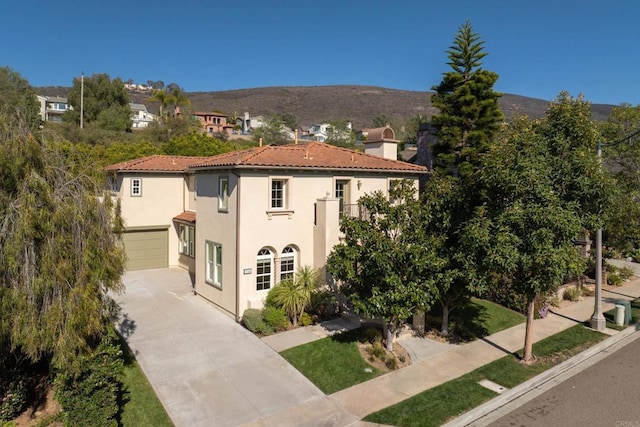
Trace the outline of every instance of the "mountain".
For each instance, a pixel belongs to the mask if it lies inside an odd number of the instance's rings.
[[[339,119],[350,119],[356,129],[370,127],[374,118],[381,115],[387,115],[398,123],[403,123],[409,118],[418,114],[430,116],[436,112],[430,101],[431,92],[398,90],[379,87],[350,85],[337,85],[335,86],[323,86],[271,87],[205,92],[190,92],[186,94],[192,102],[192,111],[219,111],[230,115],[235,113],[240,116],[245,112],[249,112],[252,116],[276,113],[292,113],[297,119],[299,124],[307,126],[314,123]],[[505,93],[498,102],[507,120],[519,114],[535,118],[542,117],[550,101]],[[592,104],[593,120],[601,121],[606,120],[614,106],[603,104]],[[38,94],[66,96],[70,88],[58,87],[34,88]],[[131,92],[132,102],[143,103],[149,97],[148,93]],[[150,110],[157,110],[157,105],[149,104]]]

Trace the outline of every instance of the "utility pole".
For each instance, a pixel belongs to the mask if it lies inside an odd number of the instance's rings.
[[[595,296],[594,311],[590,320],[590,327],[595,330],[599,331],[603,331],[607,325],[602,311],[601,293],[602,295],[602,229],[601,227],[596,230],[596,273]],[[599,162],[601,162],[602,154],[602,145],[600,141],[597,142],[597,155]]]

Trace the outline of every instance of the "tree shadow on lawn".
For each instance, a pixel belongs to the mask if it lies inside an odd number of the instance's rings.
[[[488,318],[488,310],[483,306],[477,303],[469,302],[469,303],[451,310],[449,314],[449,331],[452,338],[456,338],[462,341],[471,341],[483,338],[490,334],[486,326]],[[427,329],[441,330],[442,314],[442,308],[439,304],[434,306],[427,316]]]

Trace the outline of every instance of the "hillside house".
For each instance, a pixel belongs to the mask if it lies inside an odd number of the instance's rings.
[[[362,153],[316,142],[261,147],[204,158],[153,156],[111,166],[107,169],[113,173],[114,192],[122,201],[122,212],[126,225],[125,241],[130,269],[157,267],[158,263],[146,264],[152,253],[163,259],[162,266],[180,266],[190,271],[194,280],[194,292],[212,302],[238,320],[246,308],[260,308],[269,289],[304,265],[318,269],[323,277],[328,254],[341,237],[339,228],[340,216],[357,213],[357,201],[362,195],[376,191],[388,192],[391,180],[411,179],[417,187],[419,177],[426,173],[426,168],[396,160],[396,144],[392,137],[385,141],[370,139]]]
[[[193,118],[199,121],[202,130],[205,134],[212,135],[223,133],[231,134],[233,130],[234,124],[229,123],[226,115],[219,112],[196,112],[190,114]]]
[[[37,98],[40,104],[40,110],[39,114],[42,121],[53,122],[58,123],[62,122],[62,115],[68,110],[72,110],[73,108],[68,102],[67,98],[55,96],[45,96],[37,95]]]
[[[148,127],[153,122],[157,121],[158,117],[148,111],[146,105],[134,103],[129,104],[131,112],[132,129],[143,129]]]

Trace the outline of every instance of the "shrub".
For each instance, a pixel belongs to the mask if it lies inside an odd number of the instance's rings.
[[[74,364],[56,372],[54,383],[55,394],[63,410],[63,421],[65,426],[118,426],[117,416],[119,409],[118,399],[121,392],[121,385],[120,378],[123,368],[122,351],[117,341],[116,332],[110,331],[90,354],[78,358]]]
[[[264,335],[269,335],[274,332],[273,327],[264,320],[263,310],[257,309],[247,309],[243,314],[242,320],[244,324],[250,331],[254,333],[258,333]]]
[[[611,273],[607,275],[607,284],[613,286],[620,286],[623,284],[623,280],[619,274],[617,273]]]
[[[263,320],[269,325],[276,331],[281,331],[287,329],[289,325],[289,322],[285,313],[282,309],[271,306],[265,306],[262,312]]]
[[[26,380],[23,374],[19,374],[14,378],[10,379],[0,378],[0,422],[6,422],[15,418],[26,409],[27,401],[27,391]]]
[[[372,344],[377,343],[381,344],[383,340],[382,332],[379,328],[371,327],[367,327],[362,329],[360,336],[360,343],[368,343]]]
[[[581,295],[581,289],[580,289],[576,287],[569,287],[564,290],[563,295],[563,299],[571,301],[577,301],[580,299]]]
[[[301,326],[308,326],[312,324],[313,323],[313,319],[311,315],[307,312],[303,312],[298,320],[298,324]]]
[[[595,295],[595,291],[589,288],[582,288],[582,296],[586,296],[588,297],[593,296]]]
[[[630,279],[634,274],[634,272],[632,268],[628,267],[623,267],[619,269],[618,273],[620,277],[623,281]]]
[[[330,319],[335,317],[339,311],[339,304],[335,292],[328,289],[324,289],[312,293],[308,308],[309,312],[317,316],[322,319]]]

